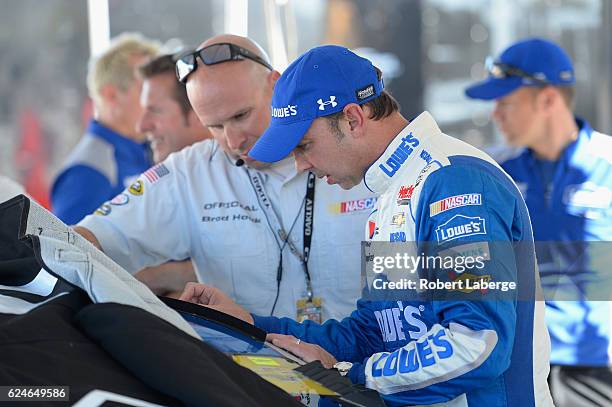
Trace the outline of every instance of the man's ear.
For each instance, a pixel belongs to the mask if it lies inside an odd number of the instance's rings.
[[[551,112],[558,103],[562,102],[562,98],[558,90],[551,86],[547,86],[539,92],[538,97],[540,106],[544,109],[545,112]]]
[[[116,101],[118,96],[118,91],[116,87],[110,84],[106,84],[101,88],[99,93],[100,93],[101,98],[105,104],[111,105],[115,104]]]
[[[273,89],[276,82],[280,77],[281,75],[278,71],[274,70],[267,75],[267,80],[272,89]]]
[[[345,118],[348,123],[348,130],[355,136],[359,137],[363,132],[364,127],[367,119],[366,113],[362,107],[354,103],[350,103],[344,107],[343,111]]]

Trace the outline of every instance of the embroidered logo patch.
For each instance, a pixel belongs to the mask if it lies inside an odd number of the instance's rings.
[[[378,197],[370,197],[372,198],[367,198],[355,200],[333,203],[328,206],[330,213],[337,214],[341,214],[355,212],[372,209],[374,207]]]
[[[133,195],[135,196],[139,196],[143,194],[144,190],[144,185],[143,181],[139,179],[140,180],[137,180],[128,187],[128,192]]]
[[[371,84],[361,89],[356,90],[356,96],[358,100],[363,100],[374,95],[375,93],[375,89],[373,84]]]
[[[110,203],[112,205],[119,206],[127,204],[129,201],[129,197],[127,194],[123,193],[121,193],[111,200]]]
[[[400,205],[404,205],[408,204],[412,196],[414,189],[414,185],[409,185],[411,186],[401,186],[397,197],[397,204]]]
[[[405,224],[406,220],[406,216],[405,213],[401,212],[393,215],[391,225],[397,227],[401,227]]]
[[[485,220],[481,217],[472,217],[461,215],[456,215],[436,228],[436,236],[438,243],[441,243],[463,237],[486,234],[486,229]]]
[[[96,215],[106,216],[110,214],[112,210],[112,207],[107,203],[106,203],[102,205],[93,213]]]
[[[152,184],[158,181],[163,177],[169,174],[170,172],[165,165],[162,163],[154,166],[150,168],[150,169],[143,173],[143,176]]]
[[[390,233],[390,242],[406,242],[406,236],[405,232],[394,232]]]
[[[433,217],[439,214],[448,210],[460,207],[472,205],[481,205],[482,201],[481,194],[472,193],[474,194],[465,194],[448,197],[430,204],[430,217]]]
[[[369,239],[372,239],[377,233],[378,231],[378,227],[377,229],[376,224],[374,221],[370,221],[368,222],[369,234]]]

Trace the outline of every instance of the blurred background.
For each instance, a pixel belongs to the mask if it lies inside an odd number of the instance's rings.
[[[194,46],[215,34],[226,32],[250,36],[267,49],[280,72],[298,55],[313,46],[328,43],[344,45],[371,59],[383,70],[386,86],[399,101],[406,116],[411,117],[429,109],[445,132],[479,147],[488,148],[503,141],[490,120],[493,104],[470,101],[463,96],[465,85],[485,77],[484,60],[489,55],[496,55],[514,40],[529,36],[543,36],[561,44],[574,60],[577,79],[577,114],[589,120],[596,129],[609,134],[612,130],[612,1],[608,0],[172,0],[0,0],[0,172],[23,184],[31,195],[43,204],[48,204],[48,189],[62,162],[81,136],[91,112],[85,81],[89,56],[108,44],[108,39],[125,31],[137,31],[171,45],[178,40]]]

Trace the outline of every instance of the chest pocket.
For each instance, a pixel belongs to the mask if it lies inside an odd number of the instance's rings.
[[[261,312],[269,308],[267,302],[275,287],[275,261],[278,250],[263,213],[259,208],[229,202],[225,207],[208,209],[204,209],[199,228],[203,259],[203,270],[199,270],[200,280],[221,289],[229,295],[239,304],[245,307],[251,312]]]
[[[321,255],[321,270],[328,271],[320,278],[327,279],[334,289],[342,291],[349,295],[353,296],[361,291],[361,242],[366,240],[364,230],[368,221],[368,216],[371,210],[363,210],[352,213],[331,213],[327,207],[322,209],[327,213],[316,213],[315,218],[315,233],[319,238],[319,248]]]

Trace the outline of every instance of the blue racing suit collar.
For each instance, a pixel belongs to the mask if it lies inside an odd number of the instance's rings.
[[[576,155],[583,151],[581,147],[590,141],[593,130],[589,123],[586,120],[576,117],[575,120],[579,130],[576,140],[571,143],[566,147],[557,161],[562,165],[557,168],[569,165],[577,159],[580,159]],[[528,159],[527,161],[532,169],[534,168],[537,158],[531,149],[526,149],[525,153]]]
[[[366,171],[364,177],[364,182],[366,187],[373,192],[379,194],[384,193],[391,184],[394,179],[400,177],[399,174],[410,172],[416,173],[422,169],[422,160],[418,159],[421,151],[428,146],[428,141],[431,136],[441,134],[439,127],[429,112],[425,111],[408,124],[392,141],[384,152]]]
[[[148,143],[138,143],[124,136],[101,123],[94,119],[89,122],[86,133],[102,139],[113,145],[116,149],[128,152],[134,152],[132,153],[142,154],[142,152],[146,147]]]

